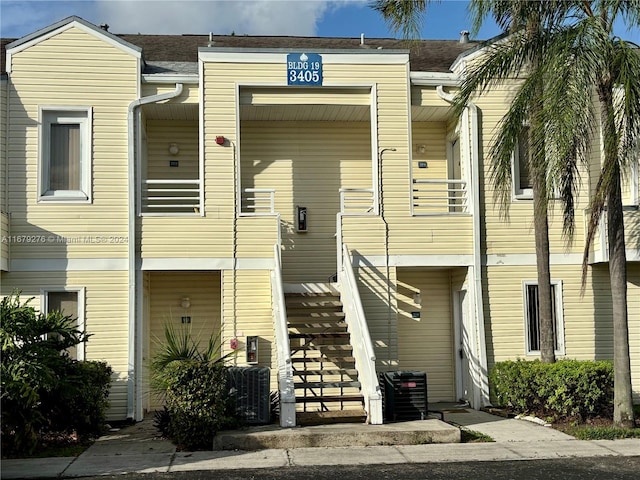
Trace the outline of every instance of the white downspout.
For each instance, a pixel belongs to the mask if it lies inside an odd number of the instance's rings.
[[[469,101],[466,106],[466,110],[469,116],[469,126],[471,145],[470,157],[471,180],[470,184],[472,221],[473,227],[473,287],[475,312],[475,328],[477,339],[477,371],[471,372],[478,386],[473,391],[475,409],[490,404],[485,332],[484,323],[483,292],[481,270],[482,266],[481,251],[481,239],[479,183],[479,141],[478,110],[476,105]],[[435,90],[439,96],[449,103],[453,103],[455,95],[445,92],[442,85],[438,85]]]
[[[138,185],[136,154],[135,112],[139,106],[174,98],[183,92],[183,84],[177,83],[174,91],[162,94],[154,95],[134,100],[129,104],[127,117],[128,123],[128,187],[129,209],[128,234],[129,238],[128,249],[128,278],[129,284],[128,297],[129,307],[128,332],[129,336],[128,347],[127,413],[127,417],[137,421],[142,419],[141,391],[142,371],[142,323],[135,320],[139,318],[137,283],[138,268],[136,254],[136,218],[137,214],[136,197],[136,189]]]
[[[467,105],[470,116],[471,144],[471,160],[472,186],[473,249],[474,253],[473,257],[474,281],[475,289],[476,327],[478,346],[478,366],[477,379],[480,388],[474,388],[474,401],[479,408],[490,404],[486,344],[484,322],[483,289],[481,271],[482,266],[481,253],[480,197],[479,172],[479,137],[478,110],[476,105],[469,101]]]

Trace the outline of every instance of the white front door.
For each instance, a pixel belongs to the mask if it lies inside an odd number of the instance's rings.
[[[466,290],[455,291],[454,300],[454,308],[456,327],[455,331],[456,341],[456,376],[457,396],[459,400],[468,402],[471,404],[473,400],[472,384],[469,359],[471,355],[472,332],[470,326],[470,319],[468,299],[468,295]]]

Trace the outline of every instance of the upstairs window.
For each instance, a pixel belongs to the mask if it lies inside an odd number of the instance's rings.
[[[533,199],[533,190],[532,177],[529,166],[529,126],[524,126],[519,134],[517,144],[513,156],[513,170],[512,175],[513,179],[514,195],[516,199]]]
[[[540,355],[540,325],[539,302],[539,291],[537,283],[531,282],[525,282],[523,295],[524,299],[525,332],[526,342],[526,353],[529,355]],[[555,348],[555,353],[559,355],[564,355],[564,335],[562,297],[562,283],[558,281],[551,281],[552,310]]]
[[[87,107],[76,107],[68,109],[51,109],[41,108],[40,113],[40,134],[39,201],[75,201],[86,202],[90,201],[91,159],[91,109]]]

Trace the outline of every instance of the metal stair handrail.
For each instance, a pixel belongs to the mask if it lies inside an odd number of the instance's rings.
[[[382,403],[382,396],[376,372],[376,359],[360,296],[347,245],[343,244],[342,254],[343,258],[339,278],[341,297],[346,313],[346,320],[350,335],[356,367],[364,398],[367,417],[367,422],[371,424],[383,424]]]
[[[280,400],[280,427],[296,427],[296,413],[295,394],[288,329],[286,308],[281,270],[280,244],[276,243],[274,247],[274,267],[271,273],[271,282],[273,317],[277,356],[278,380]]]

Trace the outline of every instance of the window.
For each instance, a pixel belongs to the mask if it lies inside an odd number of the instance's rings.
[[[40,108],[40,149],[39,182],[39,201],[90,201],[91,155],[91,107],[73,107],[71,108]]]
[[[540,350],[540,337],[539,300],[538,286],[536,282],[524,282],[524,290],[523,294],[524,300],[525,334],[526,340],[526,354],[539,354]],[[562,282],[558,281],[551,281],[552,303],[552,310],[554,330],[555,348],[556,355],[564,355],[564,340],[562,296]]]
[[[519,134],[517,144],[513,156],[513,180],[514,194],[516,199],[533,199],[533,191],[532,178],[528,163],[529,151],[529,126],[524,126]]]
[[[53,290],[43,292],[43,309],[48,313],[55,311],[61,311],[65,315],[69,315],[78,319],[78,329],[83,332],[85,328],[84,317],[84,289],[72,290],[57,291]],[[79,360],[84,360],[85,356],[84,345],[86,344],[82,343],[71,349],[69,353],[72,358]]]

